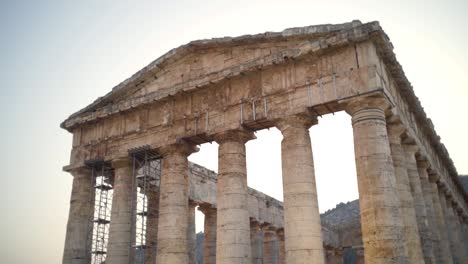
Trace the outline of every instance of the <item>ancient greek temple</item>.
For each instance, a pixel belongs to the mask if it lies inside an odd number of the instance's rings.
[[[357,263],[468,263],[468,197],[460,182],[456,168],[420,103],[394,54],[392,44],[378,22],[365,23],[354,21],[346,24],[311,26],[261,34],[193,41],[168,52],[62,123],[61,127],[73,134],[70,163],[63,168],[73,176],[73,181],[63,259],[63,263],[83,264],[94,263],[125,264],[133,263],[182,264],[195,263],[195,211],[200,210],[204,215],[203,264],[344,263],[343,252],[352,248]],[[359,196],[358,221],[337,229],[321,220],[318,207],[313,158],[309,128],[318,124],[317,117],[344,110],[351,115]],[[254,131],[277,127],[282,133],[281,149],[284,202],[280,202],[247,186],[246,159],[255,163],[255,157],[246,157],[245,143],[255,139]],[[198,145],[213,141],[219,143],[218,174],[188,161],[188,156],[198,150]]]

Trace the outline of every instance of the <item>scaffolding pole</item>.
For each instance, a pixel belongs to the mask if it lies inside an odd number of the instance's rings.
[[[135,222],[134,229],[135,239],[131,247],[135,252],[135,263],[145,263],[145,251],[150,250],[156,250],[147,244],[147,230],[148,208],[148,192],[155,192],[159,193],[159,186],[161,170],[161,156],[148,146],[131,149],[128,153],[132,156],[133,162],[133,174],[134,184],[136,184],[137,193],[136,210],[133,209]]]
[[[112,182],[112,168],[108,163],[101,160],[91,160],[85,162],[87,166],[91,168],[92,172],[91,179],[93,183],[93,188],[95,189],[94,208],[94,213],[90,224],[92,225],[91,242],[91,264],[100,264],[105,263],[107,255],[107,248],[111,216],[112,200],[113,190],[111,182]]]

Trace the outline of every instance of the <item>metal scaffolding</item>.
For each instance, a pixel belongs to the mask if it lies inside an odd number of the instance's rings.
[[[136,204],[136,210],[132,210],[135,214],[134,218],[135,222],[134,231],[135,229],[135,239],[132,247],[135,251],[135,263],[145,263],[145,250],[152,250],[146,241],[148,212],[148,192],[153,191],[159,193],[159,184],[161,172],[161,157],[156,151],[151,150],[149,146],[144,146],[139,148],[131,149],[129,152],[133,159],[133,175],[137,189],[136,203],[132,202],[132,204]]]
[[[92,181],[95,189],[94,212],[93,218],[91,221],[92,228],[91,247],[91,264],[100,264],[105,263],[107,252],[107,246],[109,233],[109,229],[111,217],[112,200],[113,190],[112,186],[113,176],[113,172],[111,166],[107,163],[101,160],[86,161],[86,165],[92,169]]]

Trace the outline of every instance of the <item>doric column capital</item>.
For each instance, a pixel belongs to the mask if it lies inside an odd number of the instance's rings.
[[[263,232],[274,232],[276,233],[277,228],[272,225],[273,224],[267,223],[263,223],[260,225],[260,229],[261,228]]]
[[[419,159],[418,158],[417,163],[418,168],[427,169],[431,168],[429,167],[431,166],[429,161],[424,159]]]
[[[406,128],[403,125],[403,124],[396,122],[392,123],[387,123],[387,128],[389,140],[392,144],[393,143],[401,144],[401,139],[402,135],[406,132]]]
[[[131,167],[132,165],[132,158],[128,156],[129,157],[123,157],[117,158],[111,161],[111,164],[114,169],[116,169],[126,167]]]
[[[303,128],[308,129],[312,126],[318,124],[318,122],[317,117],[309,114],[296,114],[298,115],[294,115],[286,117],[276,122],[276,126],[283,134],[287,129],[292,128]]]
[[[276,233],[278,237],[279,240],[284,241],[284,228],[278,228],[276,231]]]
[[[432,183],[437,183],[439,181],[440,177],[438,173],[430,167],[428,170],[429,181]]]
[[[416,144],[403,144],[403,147],[406,152],[412,155],[416,155],[417,152],[421,150],[420,149]]]
[[[191,200],[190,199],[188,204],[190,209],[190,207],[195,207],[199,205],[197,202]]]
[[[81,167],[76,167],[69,170],[67,171],[74,177],[81,177],[86,176],[86,177],[91,175],[91,168],[87,166],[79,166]]]
[[[353,117],[361,111],[368,112],[367,110],[375,109],[379,109],[383,113],[392,106],[391,102],[384,96],[381,95],[377,96],[370,96],[354,98],[347,103],[345,107],[345,111]],[[382,116],[385,118],[385,115]]]
[[[219,133],[214,136],[214,139],[218,144],[231,141],[244,143],[244,144],[250,140],[255,139],[256,139],[254,132],[246,130],[240,129],[236,130],[230,130]]]
[[[186,156],[188,156],[193,153],[199,151],[199,148],[195,145],[187,142],[183,140],[181,140],[177,143],[173,144],[164,146],[159,148],[158,151],[161,155],[165,156],[170,154],[177,153]]]
[[[215,214],[217,213],[217,209],[210,204],[204,203],[199,205],[198,210],[202,212],[205,216],[208,215]]]

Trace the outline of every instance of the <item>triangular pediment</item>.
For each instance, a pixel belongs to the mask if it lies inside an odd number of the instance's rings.
[[[64,128],[70,128],[76,119],[86,119],[100,109],[122,108],[122,104],[132,108],[147,101],[146,95],[152,95],[151,100],[155,100],[182,91],[192,90],[237,74],[269,65],[281,63],[285,59],[294,59],[307,53],[328,47],[336,39],[348,41],[347,36],[354,32],[382,31],[377,22],[363,24],[359,21],[354,21],[349,23],[332,25],[332,24],[292,28],[277,32],[269,32],[253,35],[246,35],[238,37],[228,37],[194,41],[169,51],[129,78],[113,88],[111,92],[99,98],[94,102],[71,116],[60,125]],[[368,34],[357,34],[356,37],[363,36],[368,39]],[[346,37],[337,38],[340,34]]]

